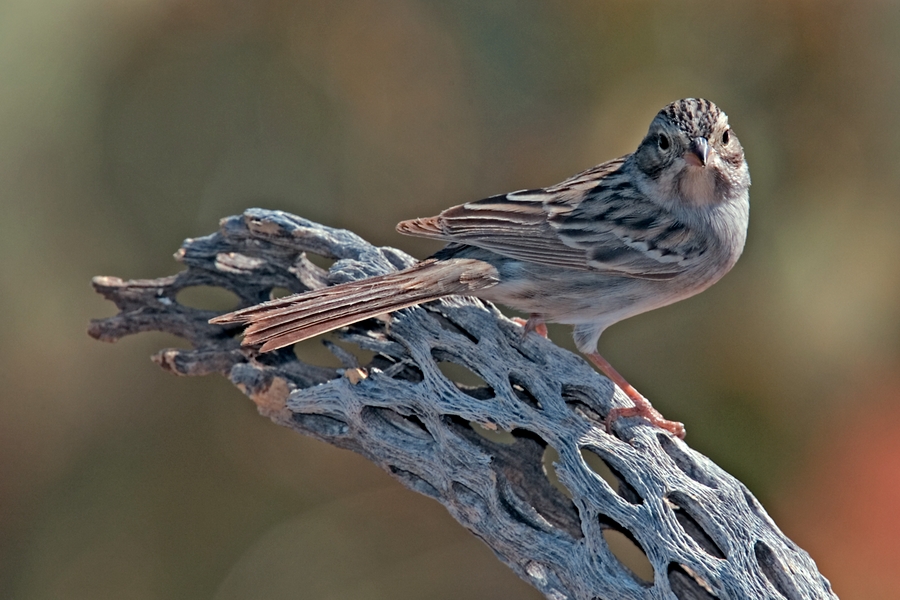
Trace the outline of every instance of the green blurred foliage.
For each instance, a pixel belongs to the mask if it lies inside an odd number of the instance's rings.
[[[88,289],[92,274],[154,278],[178,269],[170,257],[184,238],[212,232],[220,218],[253,206],[285,209],[424,257],[436,245],[395,235],[393,223],[489,194],[555,183],[573,172],[633,150],[658,108],[681,96],[707,96],[725,109],[746,148],[753,178],[751,230],[746,253],[732,274],[701,296],[615,326],[599,347],[667,416],[687,422],[691,443],[750,485],[789,534],[812,553],[843,598],[891,598],[900,595],[889,566],[900,561],[900,516],[875,508],[900,504],[896,470],[874,469],[857,482],[852,467],[831,471],[831,447],[856,448],[896,465],[897,445],[866,445],[866,426],[842,427],[849,416],[900,432],[880,415],[898,404],[900,386],[893,384],[900,360],[900,203],[900,3],[782,1],[692,2],[352,0],[261,0],[251,3],[204,0],[10,0],[0,7],[0,274],[5,325],[0,376],[0,598],[346,598],[537,597],[435,503],[411,493],[360,458],[278,428],[256,414],[251,404],[221,378],[175,379],[150,364],[146,356],[179,340],[146,334],[111,347],[92,341],[84,333],[88,319],[112,314],[113,308]],[[880,514],[878,555],[847,570],[844,552],[866,545],[870,533],[857,514]],[[874,486],[881,492],[830,505],[834,485]],[[567,328],[550,328],[556,342],[571,346]],[[873,510],[843,511],[847,503]]]

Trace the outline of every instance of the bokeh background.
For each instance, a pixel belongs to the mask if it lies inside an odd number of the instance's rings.
[[[252,404],[222,378],[183,379],[164,374],[147,359],[156,349],[180,343],[163,335],[143,335],[109,346],[86,337],[87,322],[115,311],[89,288],[90,276],[158,277],[180,269],[171,256],[184,238],[214,232],[219,218],[256,206],[288,210],[424,257],[436,246],[394,234],[393,223],[486,195],[552,183],[594,164],[633,150],[658,108],[681,96],[707,96],[725,109],[745,147],[753,176],[751,229],[745,255],[731,274],[700,297],[619,324],[606,333],[599,348],[669,417],[687,422],[690,443],[748,484],[787,534],[811,553],[842,599],[900,598],[900,268],[900,3],[789,0],[667,3],[583,0],[342,0],[6,0],[0,4],[0,288],[4,324],[0,353],[0,597],[21,599],[455,598],[538,597],[436,503],[412,493],[359,457],[283,430],[257,415]],[[571,344],[565,327],[550,331],[559,344]]]

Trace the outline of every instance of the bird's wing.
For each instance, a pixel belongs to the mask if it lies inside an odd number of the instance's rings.
[[[597,166],[548,188],[513,192],[449,208],[437,216],[401,222],[396,229],[402,233],[480,247],[514,259],[558,267],[618,273],[625,276],[650,279],[669,279],[681,273],[693,257],[680,251],[689,246],[694,235],[686,226],[651,202],[633,188],[627,175],[620,172],[624,157]]]

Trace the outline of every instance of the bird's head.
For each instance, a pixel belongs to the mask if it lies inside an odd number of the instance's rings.
[[[691,206],[702,206],[726,202],[745,194],[750,182],[749,173],[742,146],[729,125],[727,115],[711,102],[705,99],[687,98],[669,104],[658,113],[651,124],[648,133],[633,156],[637,168],[645,177],[645,190],[663,203],[675,202]]]

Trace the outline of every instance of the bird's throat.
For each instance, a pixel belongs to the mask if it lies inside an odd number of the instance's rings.
[[[686,203],[695,206],[703,206],[717,203],[721,200],[721,196],[718,192],[716,179],[714,170],[708,167],[688,167],[682,173],[678,181],[678,191]]]

